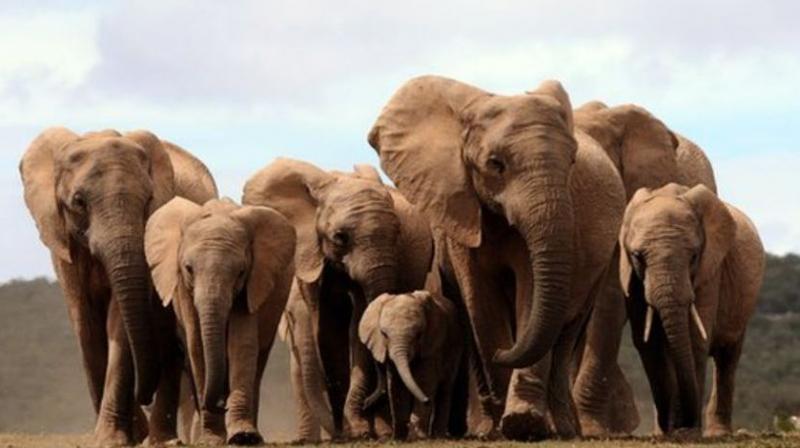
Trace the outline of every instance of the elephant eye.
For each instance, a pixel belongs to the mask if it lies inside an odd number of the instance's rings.
[[[503,174],[506,168],[504,162],[496,155],[490,155],[486,163],[488,169],[497,174]]]
[[[334,245],[341,248],[346,247],[349,243],[349,235],[345,231],[339,230],[334,233],[332,237],[332,241]]]
[[[85,210],[87,205],[85,197],[81,192],[75,192],[71,199],[71,203],[72,207],[76,209]]]
[[[187,263],[187,264],[184,265],[184,268],[187,274],[191,277],[193,276],[193,269],[191,265]]]

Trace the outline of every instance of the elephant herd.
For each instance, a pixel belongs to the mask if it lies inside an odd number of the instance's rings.
[[[290,376],[297,407],[299,440],[320,441],[323,430],[331,439],[455,437],[470,435],[518,440],[627,434],[640,424],[633,395],[616,357],[627,321],[649,381],[656,410],[655,432],[689,431],[717,436],[731,432],[735,370],[763,276],[764,252],[755,227],[742,212],[718,198],[712,166],[701,149],[640,107],[592,102],[574,110],[563,87],[553,80],[519,96],[497,95],[451,79],[427,75],[406,81],[387,102],[367,137],[396,188],[384,184],[375,167],[357,164],[352,172],[325,171],[309,163],[280,157],[245,182],[241,204],[220,198],[209,170],[187,151],[146,131],[74,133],[64,128],[48,128],[31,143],[20,164],[25,201],[51,257],[79,344],[97,420],[93,436],[100,446],[177,442],[179,414],[188,417],[183,441],[210,444],[262,444],[257,426],[261,378],[276,335],[290,346]],[[707,358],[714,359],[713,390],[703,411]]]

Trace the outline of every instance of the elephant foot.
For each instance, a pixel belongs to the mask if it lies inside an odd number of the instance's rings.
[[[108,447],[120,447],[133,445],[133,440],[126,431],[114,425],[98,423],[98,424],[93,437],[93,446],[105,448]]]
[[[162,447],[183,446],[183,442],[179,438],[175,437],[170,439],[153,439],[149,438],[144,442],[145,446]]]
[[[545,439],[550,433],[545,415],[535,410],[531,410],[520,412],[512,412],[508,413],[501,418],[500,430],[504,437],[510,440],[523,441],[535,441]]]
[[[710,423],[703,433],[704,437],[714,438],[718,438],[727,436],[731,435],[732,432],[730,427],[726,425],[718,423]]]
[[[227,432],[229,435],[227,442],[232,445],[258,445],[264,442],[263,438],[252,423],[245,421],[240,421],[236,422],[232,422],[228,425]]]
[[[369,423],[367,420],[360,417],[356,417],[354,418],[348,419],[348,424],[347,433],[349,438],[354,439],[366,439],[371,438],[371,431]]]
[[[665,438],[669,441],[682,444],[687,443],[697,442],[701,437],[701,428],[677,428],[668,433]]]
[[[582,434],[584,437],[591,438],[606,438],[609,434],[605,426],[602,421],[590,415],[582,414],[579,418]]]
[[[204,430],[196,442],[197,445],[218,446],[225,445],[226,441],[224,435],[221,435],[210,432]]]

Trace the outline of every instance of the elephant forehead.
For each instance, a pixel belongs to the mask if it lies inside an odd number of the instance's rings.
[[[74,161],[82,155],[91,155],[95,157],[107,156],[111,158],[117,158],[134,157],[140,160],[147,160],[148,157],[146,151],[139,145],[125,138],[113,136],[97,135],[78,139],[67,147],[66,154],[70,161]]]
[[[631,221],[629,241],[640,244],[644,244],[650,241],[659,241],[669,237],[677,242],[693,246],[700,245],[702,237],[700,231],[701,225],[696,215],[688,203],[676,197],[666,197],[662,196],[653,198],[640,206],[634,215]]]
[[[229,216],[217,213],[207,213],[202,215],[196,220],[188,224],[185,231],[185,239],[188,241],[207,244],[227,245],[237,247],[243,245],[248,239],[247,231],[243,224]]]
[[[562,122],[560,107],[555,100],[545,96],[529,94],[527,95],[503,96],[495,96],[480,104],[476,112],[476,118],[480,121],[495,121],[499,119],[508,126],[513,127],[536,124],[560,126]]]

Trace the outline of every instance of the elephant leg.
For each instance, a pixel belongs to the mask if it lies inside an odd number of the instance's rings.
[[[53,263],[61,287],[73,330],[77,337],[84,367],[87,377],[88,386],[95,414],[99,414],[108,360],[108,335],[106,329],[108,318],[108,312],[105,306],[96,306],[105,301],[99,297],[90,297],[85,288],[89,281],[82,281],[83,277],[78,267],[54,259]]]
[[[584,347],[575,354],[580,360],[573,388],[573,396],[577,408],[583,436],[603,436],[612,433],[630,434],[640,423],[634,400],[632,390],[617,362],[622,335],[627,319],[625,303],[618,279],[618,263],[616,255],[596,299],[586,328]]]
[[[549,433],[547,418],[547,393],[552,354],[550,352],[532,367],[520,369],[515,369],[512,374],[504,414],[501,420],[500,430],[505,437],[512,440],[539,440],[545,438]]]
[[[734,345],[717,349],[712,352],[714,363],[712,391],[706,410],[706,429],[704,435],[712,437],[717,436],[723,436],[731,433],[731,428],[735,382],[735,373],[741,354],[744,337]]]
[[[104,392],[94,433],[94,438],[97,445],[104,446],[130,445],[134,440],[132,430],[132,419],[135,406],[133,399],[133,361],[128,342],[116,301],[112,301],[109,308],[107,331],[110,338],[108,348],[108,364],[104,386]]]
[[[179,340],[174,331],[175,326],[174,317],[165,315],[167,310],[157,310],[159,327],[158,334],[162,348],[161,359],[162,370],[150,420],[149,429],[149,442],[159,444],[178,440],[177,427],[177,418],[180,395],[181,379],[184,363],[184,356],[179,347]]]
[[[370,385],[374,372],[373,361],[366,347],[360,341],[358,337],[358,323],[363,312],[364,306],[354,302],[353,309],[353,318],[350,323],[349,336],[352,364],[350,374],[350,383],[345,403],[344,416],[348,424],[350,436],[357,438],[369,437],[372,433],[369,421],[364,413],[364,401],[373,389]]]
[[[308,442],[315,443],[321,441],[320,424],[314,414],[306,396],[302,376],[300,364],[293,352],[290,356],[290,375],[296,406],[298,431],[298,440],[303,443]]]
[[[229,376],[230,392],[227,399],[226,426],[228,444],[245,445],[250,445],[263,443],[263,439],[256,427],[254,406],[259,349],[258,326],[257,316],[240,310],[231,311],[228,329],[228,340]]]
[[[421,389],[425,392],[431,400],[426,404],[413,399],[413,405],[409,428],[410,433],[409,435],[412,440],[428,438],[432,433],[433,418],[435,417],[434,411],[437,398],[439,379],[439,373],[435,366],[427,364],[422,364],[414,368],[413,375]],[[447,423],[448,418],[444,417]]]
[[[548,390],[548,405],[556,434],[562,438],[574,438],[581,435],[581,429],[575,404],[573,400],[571,390],[570,371],[573,355],[578,338],[584,325],[581,318],[575,322],[567,325],[563,330],[559,340],[553,350]]]
[[[197,405],[195,398],[194,386],[189,374],[183,369],[181,369],[180,389],[180,393],[177,425],[179,430],[179,438],[185,444],[189,444],[194,440],[193,425],[197,412]]]
[[[393,438],[397,440],[405,440],[408,435],[410,419],[413,406],[413,397],[407,389],[401,380],[394,365],[390,364],[387,369],[387,387],[389,394],[389,400],[391,411],[391,415],[393,430]]]

